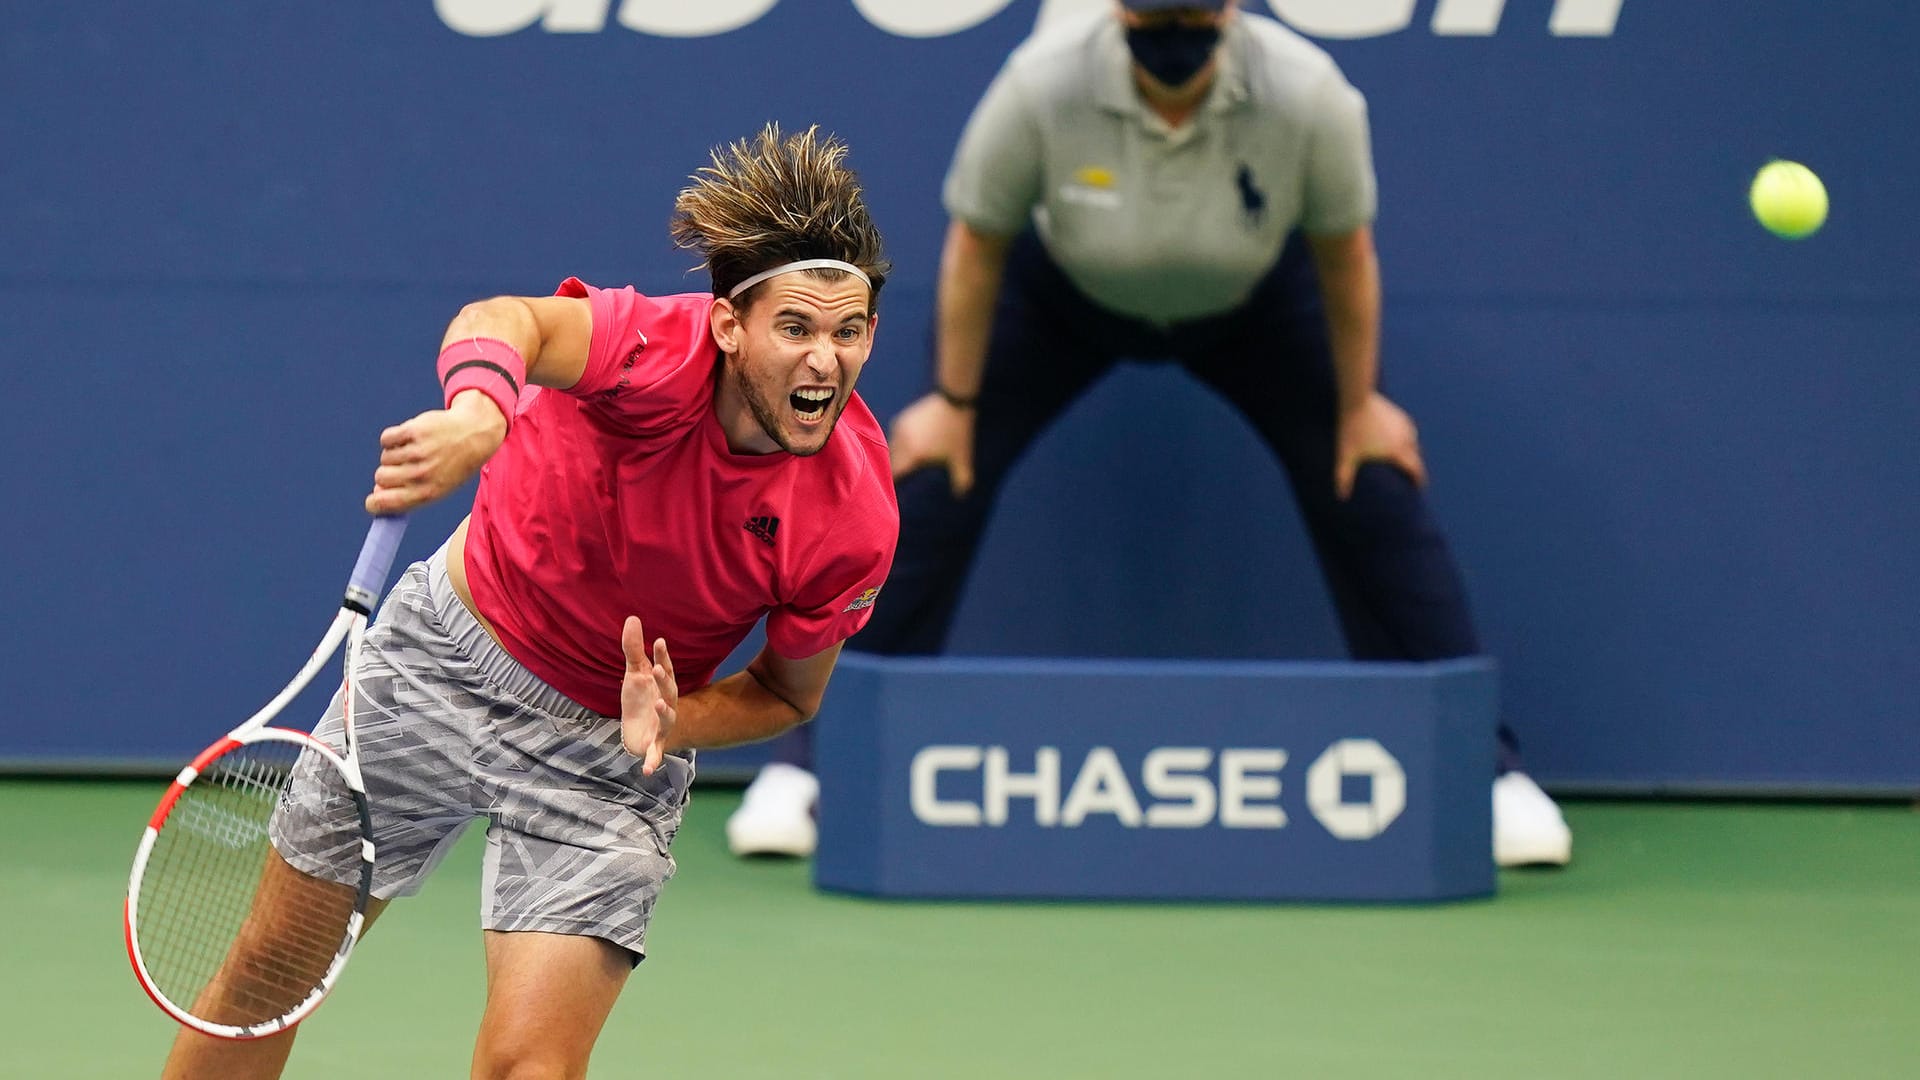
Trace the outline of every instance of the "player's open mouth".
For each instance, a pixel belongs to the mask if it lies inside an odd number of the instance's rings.
[[[793,392],[789,398],[790,403],[802,422],[812,422],[820,420],[825,414],[836,394],[832,388],[808,388]]]

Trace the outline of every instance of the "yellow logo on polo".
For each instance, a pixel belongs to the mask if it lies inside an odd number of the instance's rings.
[[[1121,208],[1123,200],[1117,188],[1117,178],[1113,171],[1102,166],[1084,165],[1074,171],[1069,179],[1061,184],[1057,193],[1058,201],[1063,204],[1072,204],[1100,210],[1113,211]]]
[[[848,613],[871,607],[875,602],[880,589],[876,586],[867,589],[852,601],[843,609],[843,613]]]
[[[1115,182],[1115,177],[1112,171],[1103,167],[1089,165],[1080,167],[1074,174],[1074,182],[1087,187],[1105,190],[1113,189]]]

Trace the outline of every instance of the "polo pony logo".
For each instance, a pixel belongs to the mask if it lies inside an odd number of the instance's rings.
[[[1249,166],[1242,162],[1236,176],[1236,183],[1243,210],[1243,218],[1249,228],[1257,228],[1263,222],[1267,204],[1266,195],[1256,184],[1253,174]]]

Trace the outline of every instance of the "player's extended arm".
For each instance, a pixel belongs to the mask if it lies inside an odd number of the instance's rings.
[[[809,658],[787,659],[766,648],[743,670],[680,698],[665,640],[657,638],[649,648],[639,619],[629,617],[621,639],[628,666],[622,688],[622,739],[627,751],[643,759],[643,771],[651,776],[666,751],[725,747],[767,739],[811,718],[817,711],[841,649],[840,643]]]
[[[842,646],[837,644],[809,658],[788,659],[764,647],[747,669],[680,697],[671,657],[663,637],[648,643],[641,620],[631,616],[625,622],[621,642],[626,664],[621,693],[622,741],[628,752],[643,759],[643,772],[651,776],[667,751],[724,747],[767,739],[810,718],[817,712]]]
[[[458,392],[445,408],[426,411],[381,433],[381,457],[365,507],[373,514],[401,514],[446,495],[466,481],[504,441],[509,418],[489,394],[472,388]],[[558,388],[572,387],[585,371],[592,331],[590,301],[580,297],[498,297],[466,305],[450,323],[443,341],[443,350],[478,338],[507,343],[526,363],[525,378],[529,383]]]
[[[908,406],[894,419],[889,436],[893,472],[897,477],[927,466],[945,464],[955,495],[964,495],[973,483],[972,457],[973,411],[971,405],[981,386],[994,308],[1000,289],[1011,238],[982,232],[956,219],[950,224],[943,247],[937,291],[936,390]]]
[[[561,389],[572,387],[584,373],[591,345],[592,321],[590,301],[582,297],[543,296],[537,297],[503,296],[467,304],[451,321],[442,342],[442,349],[475,336],[503,341],[514,347],[526,361],[528,383]]]
[[[837,645],[804,659],[788,659],[765,647],[743,671],[708,685],[683,699],[669,744],[674,748],[717,748],[768,739],[816,715],[842,647]]]
[[[1370,460],[1390,461],[1424,484],[1425,472],[1411,418],[1377,391],[1382,299],[1379,265],[1370,225],[1344,233],[1308,236],[1321,287],[1337,384],[1339,422],[1334,483],[1339,498],[1348,498],[1360,463]]]

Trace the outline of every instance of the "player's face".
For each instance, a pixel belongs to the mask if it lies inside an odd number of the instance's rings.
[[[770,279],[745,313],[723,302],[717,304],[713,330],[725,356],[718,406],[731,443],[735,450],[751,452],[782,450],[805,457],[823,450],[870,353],[875,325],[868,284],[846,273],[834,282],[800,271]]]

